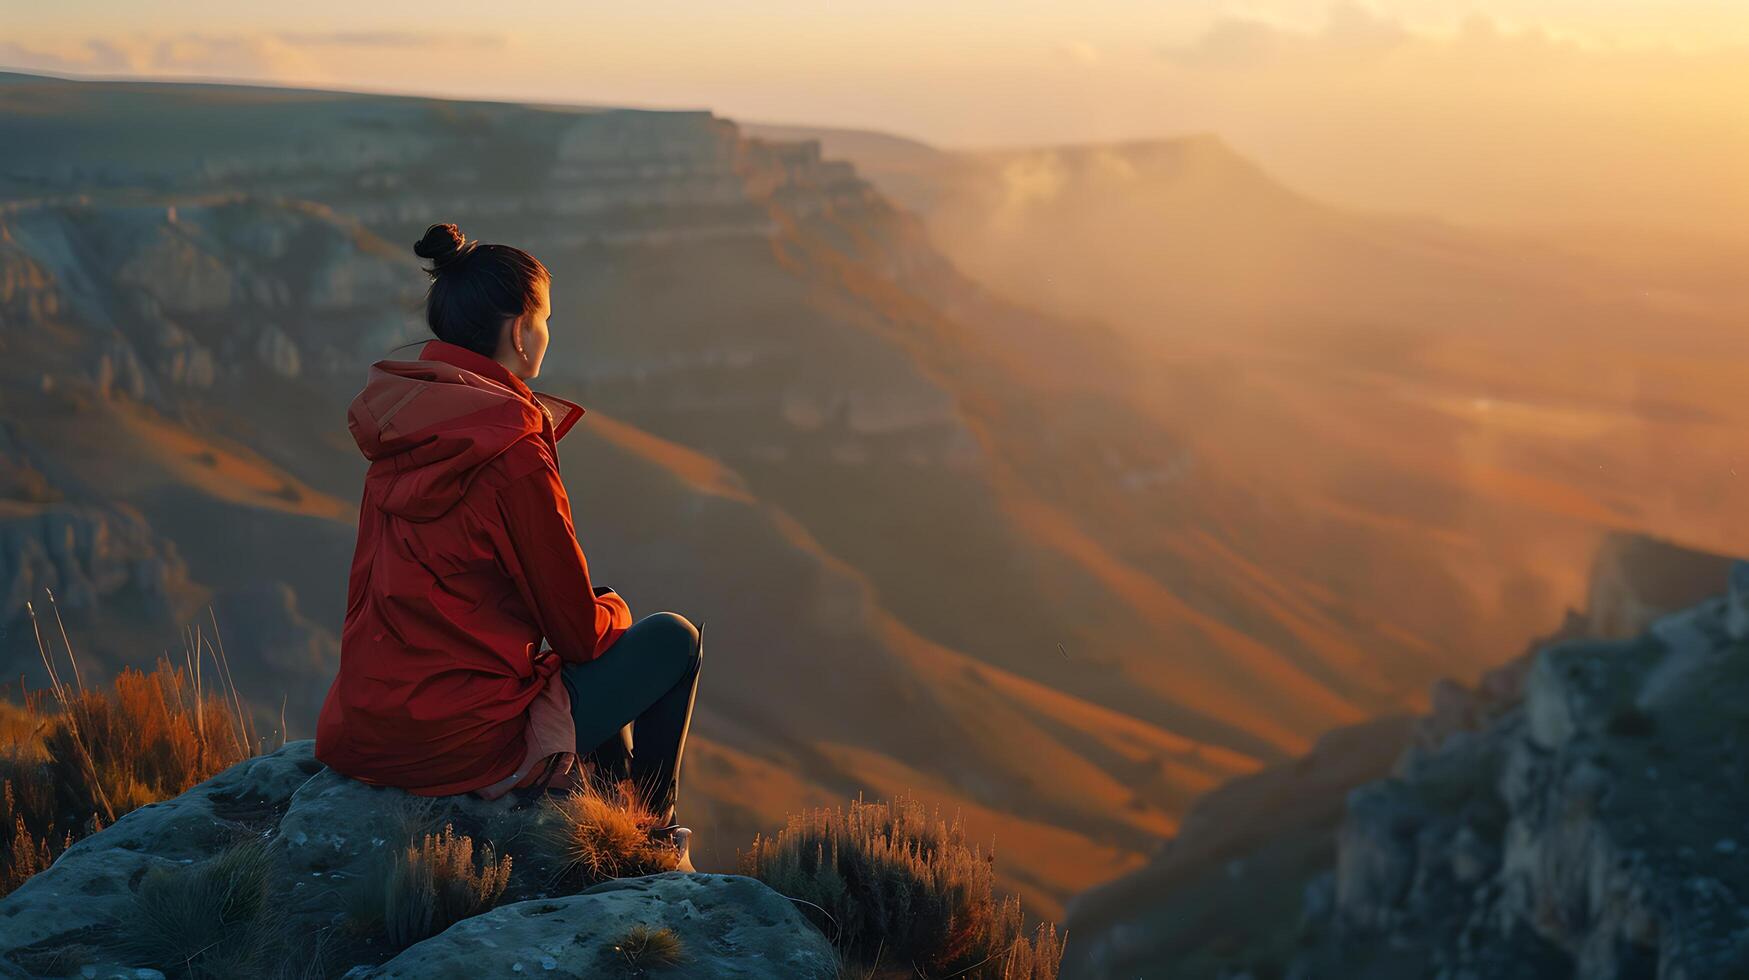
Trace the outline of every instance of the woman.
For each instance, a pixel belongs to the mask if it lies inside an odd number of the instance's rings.
[[[633,624],[626,602],[609,588],[593,588],[556,463],[556,445],[584,412],[571,402],[530,391],[549,343],[550,273],[536,258],[511,246],[467,241],[454,224],[432,225],[413,250],[431,262],[426,317],[434,336],[415,361],[378,361],[350,408],[348,425],[369,462],[341,645],[341,664],[319,717],[316,754],[323,763],[354,778],[430,796],[469,792],[494,799],[516,788],[547,787],[585,757],[607,778],[633,780],[664,832],[684,847],[686,833],[673,821],[679,774],[700,669],[700,633],[674,613],[659,613]]]

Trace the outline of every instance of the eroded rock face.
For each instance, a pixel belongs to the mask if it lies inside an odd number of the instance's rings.
[[[1337,899],[1321,924],[1328,940],[1299,960],[1298,977],[1353,976],[1388,962],[1412,975],[1457,978],[1572,976],[1588,978],[1690,978],[1736,976],[1749,960],[1749,765],[1740,748],[1749,705],[1749,646],[1730,629],[1732,605],[1722,597],[1658,619],[1646,634],[1632,640],[1567,642],[1539,652],[1527,674],[1522,699],[1482,727],[1406,753],[1394,778],[1354,791],[1338,840]]]
[[[284,378],[297,378],[302,368],[302,356],[295,342],[282,330],[271,325],[264,325],[257,331],[255,353],[261,365],[274,374]]]
[[[1749,566],[1659,546],[1611,551],[1599,615],[1577,614],[1530,653],[1483,676],[1474,688],[1446,681],[1434,687],[1430,713],[1408,726],[1388,776],[1302,785],[1280,802],[1258,794],[1246,808],[1220,807],[1224,798],[1319,772],[1317,755],[1230,784],[1200,801],[1178,842],[1152,867],[1072,905],[1064,978],[1357,978],[1682,980],[1749,975],[1749,755],[1742,750],[1749,715]],[[1272,826],[1235,833],[1221,848],[1201,846],[1202,868],[1189,860],[1211,825],[1239,827],[1256,814],[1279,815]],[[1347,796],[1318,847],[1296,842],[1294,820],[1314,829],[1333,789]],[[1378,741],[1370,736],[1335,756],[1350,763]],[[1649,571],[1620,566],[1623,554],[1657,558]],[[1657,577],[1673,567],[1686,571],[1674,584]],[[1274,901],[1293,886],[1298,902]],[[1697,582],[1696,568],[1717,573]],[[1220,808],[1220,820],[1197,819]]]
[[[115,272],[118,281],[140,289],[157,300],[164,309],[172,313],[221,311],[232,304],[237,282],[234,272],[217,258],[176,232],[174,224],[165,222],[135,244],[135,249]]]
[[[58,314],[63,304],[52,276],[29,254],[6,236],[0,234],[0,320],[16,323],[33,323]]]
[[[233,767],[173,800],[140,808],[67,850],[55,864],[0,901],[0,976],[137,977],[172,971],[167,964],[143,962],[126,940],[140,882],[151,869],[198,866],[244,840],[263,840],[268,848],[271,913],[297,937],[309,937],[312,957],[320,942],[344,944],[347,963],[328,963],[334,975],[400,977],[469,977],[523,973],[558,976],[593,976],[624,957],[612,948],[637,924],[679,935],[684,956],[671,972],[649,966],[645,975],[799,978],[835,976],[837,961],[830,943],[783,898],[752,878],[672,874],[608,882],[575,895],[561,878],[549,828],[558,818],[553,808],[511,796],[490,802],[469,796],[427,798],[359,783],[321,766],[306,739]],[[406,949],[379,967],[394,951],[353,922],[369,906],[358,899],[381,893],[391,861],[409,842],[446,825],[512,859],[511,879],[499,908]]]
[[[161,601],[183,582],[187,573],[172,544],[155,535],[137,513],[121,508],[87,507],[54,503],[31,508],[0,518],[0,623],[17,623],[23,618],[25,602],[34,598],[40,603],[43,589],[52,590],[65,609],[78,610],[125,591],[148,603]]]
[[[398,955],[370,977],[386,980],[473,980],[477,977],[521,975],[571,977],[630,975],[657,977],[829,979],[837,976],[838,960],[826,937],[804,920],[789,901],[756,880],[742,876],[669,874],[607,882],[571,897],[514,903],[462,922]],[[623,946],[628,934],[639,925],[672,931],[681,944],[677,960],[669,965],[635,961]]]

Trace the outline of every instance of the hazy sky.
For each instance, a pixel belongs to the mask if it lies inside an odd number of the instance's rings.
[[[1340,201],[1494,221],[1620,220],[1736,233],[1749,218],[1749,0],[1196,0],[1039,2],[1035,0],[912,0],[728,3],[705,0],[551,4],[478,0],[135,3],[71,0],[52,5],[0,0],[0,65],[81,74],[213,77],[466,96],[705,108],[742,119],[878,128],[952,147],[1120,139],[1214,130],[1297,186]]]

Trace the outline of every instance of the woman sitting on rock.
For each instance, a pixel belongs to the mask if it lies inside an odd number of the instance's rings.
[[[471,792],[492,799],[518,788],[539,789],[581,776],[580,755],[605,779],[631,779],[666,833],[684,849],[686,832],[674,825],[674,803],[702,657],[699,631],[683,616],[660,612],[633,624],[627,603],[609,588],[593,587],[557,465],[557,444],[584,412],[575,404],[530,390],[548,346],[550,272],[536,258],[512,246],[467,241],[453,223],[430,227],[413,251],[431,261],[426,320],[435,336],[413,360],[377,362],[349,411],[350,430],[369,463],[341,643],[341,665],[320,714],[315,752],[322,763],[357,779],[429,796]]]

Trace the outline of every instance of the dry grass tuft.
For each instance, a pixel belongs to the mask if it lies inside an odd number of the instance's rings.
[[[666,927],[657,928],[644,924],[636,924],[613,947],[635,974],[641,974],[646,969],[667,967],[678,964],[685,956],[684,946],[678,934]]]
[[[389,941],[396,949],[405,947],[441,932],[459,920],[486,912],[496,905],[509,883],[513,859],[508,855],[498,857],[490,846],[483,848],[477,865],[473,838],[456,835],[452,826],[446,825],[440,834],[426,834],[420,844],[409,846],[388,875],[384,906],[384,923]]]
[[[260,748],[251,720],[234,686],[221,648],[199,630],[188,632],[182,666],[162,658],[150,674],[126,668],[107,689],[85,686],[64,628],[51,631],[47,641],[39,624],[36,637],[51,686],[23,694],[22,703],[0,699],[0,895],[11,892],[77,839],[101,829],[137,807],[177,795],[253,754]],[[57,634],[65,651],[66,669],[52,641]]]
[[[952,976],[993,980],[1053,980],[1062,951],[1053,926],[1041,928],[1028,938],[1018,899],[993,897],[993,856],[967,843],[962,826],[931,813],[918,801],[901,798],[891,803],[853,802],[848,809],[820,810],[793,816],[775,838],[757,838],[743,862],[745,872],[797,901],[835,941],[851,969],[876,969],[885,964],[929,976]]]
[[[1003,928],[1002,935],[1013,937],[1008,943],[1005,952],[999,952],[991,962],[994,968],[967,976],[986,976],[994,980],[1056,980],[1063,954],[1063,943],[1054,923],[1039,923],[1030,938],[1026,934],[1018,900],[1011,900],[1004,905],[1011,909],[1010,920]]]
[[[583,787],[548,802],[556,811],[558,819],[549,824],[551,841],[559,853],[559,877],[568,884],[581,887],[611,879],[646,875],[675,870],[679,859],[678,850],[664,842],[651,839],[650,833],[658,827],[658,817],[643,806],[630,782],[608,789],[587,781]]]
[[[133,956],[192,978],[268,977],[283,974],[288,938],[270,913],[269,887],[272,863],[265,839],[252,839],[232,846],[207,861],[184,867],[151,869],[141,880],[135,894],[137,912],[125,925],[124,945]]]

